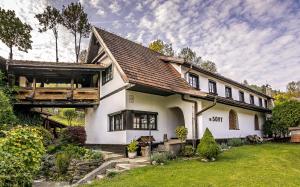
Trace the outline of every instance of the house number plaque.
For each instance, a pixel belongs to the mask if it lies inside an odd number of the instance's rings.
[[[222,117],[219,117],[215,116],[210,118],[209,117],[209,121],[218,122],[222,122]]]

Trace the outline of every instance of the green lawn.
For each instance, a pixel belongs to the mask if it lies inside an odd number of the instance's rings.
[[[121,186],[125,187],[130,186],[200,186],[248,186],[273,186],[284,186],[282,187],[300,186],[300,145],[292,144],[265,144],[254,146],[250,145],[234,148],[221,154],[217,162],[205,163],[196,160],[182,161],[184,160],[173,161],[167,165],[163,166],[149,166],[142,168],[132,170],[118,175],[111,179],[106,179],[92,183],[89,187],[94,186]]]
[[[53,120],[61,123],[67,126],[69,126],[67,119],[64,118],[58,115],[56,115],[48,117]],[[72,121],[72,126],[84,126],[84,119],[75,119],[73,120]]]

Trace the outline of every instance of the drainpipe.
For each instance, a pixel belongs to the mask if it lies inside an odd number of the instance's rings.
[[[194,150],[196,147],[196,143],[198,136],[198,116],[200,115],[207,110],[215,106],[217,101],[217,99],[215,95],[214,100],[212,104],[208,106],[207,106],[201,110],[199,112],[198,109],[198,105],[197,101],[189,99],[184,98],[184,95],[180,95],[183,97],[181,97],[183,101],[189,102],[194,104],[194,117],[193,115],[194,121],[194,125],[193,127],[195,131],[193,135],[193,146]]]

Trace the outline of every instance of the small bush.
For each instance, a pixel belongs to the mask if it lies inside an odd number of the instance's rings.
[[[87,148],[83,159],[86,160],[103,160],[103,155],[102,153],[98,151],[95,151],[88,149]]]
[[[7,132],[5,138],[0,139],[0,154],[1,152],[0,161],[0,186],[25,186],[31,183],[33,176],[39,171],[42,157],[45,151],[42,141],[42,137],[40,137],[38,132],[35,128],[25,127],[17,127]]]
[[[13,111],[13,108],[8,97],[7,96],[3,91],[4,90],[0,90],[0,120],[0,124],[15,124],[15,123],[17,119]]]
[[[79,159],[83,157],[84,157],[85,153],[86,155],[86,150],[85,148],[73,145],[70,144],[70,145],[63,146],[61,149],[61,152],[65,152],[63,153],[70,155],[70,157],[74,158],[75,159]]]
[[[53,144],[54,138],[52,134],[46,129],[42,127],[36,127],[38,134],[42,137],[43,141],[43,145],[46,147],[52,144]]]
[[[127,146],[128,152],[132,152],[130,153],[135,152],[136,152],[136,151],[138,148],[138,142],[136,140],[132,140],[130,144]]]
[[[151,156],[151,162],[155,161],[157,165],[158,164],[162,164],[161,163],[165,164],[170,160],[172,160],[176,158],[177,157],[173,154],[169,152],[156,152],[158,153],[153,153]]]
[[[189,157],[190,157],[194,156],[194,152],[195,154],[194,149],[191,145],[185,145],[182,150],[182,156]]]
[[[176,127],[176,130],[175,130],[177,138],[182,142],[184,142],[186,140],[188,132],[188,129],[184,126],[180,126]]]
[[[205,158],[208,159],[216,158],[220,153],[220,149],[213,136],[209,130],[210,129],[206,128],[205,132],[199,144],[198,143],[197,151],[200,156]]]
[[[61,152],[56,155],[55,165],[57,169],[60,174],[66,174],[68,170],[68,168],[70,164],[71,159],[71,155],[70,155],[67,153]]]
[[[227,145],[228,143],[228,146],[236,147],[241,146],[244,144],[243,140],[240,138],[231,138],[233,139],[229,139]]]
[[[60,144],[66,144],[83,145],[85,143],[86,139],[86,133],[84,127],[78,127],[80,126],[75,127],[68,127],[61,131],[59,139]]]
[[[68,122],[68,123],[71,127],[72,123],[72,120],[78,116],[75,108],[67,108],[63,109],[62,113],[64,118],[66,118]]]

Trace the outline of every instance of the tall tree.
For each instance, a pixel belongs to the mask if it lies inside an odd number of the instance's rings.
[[[217,68],[215,63],[209,60],[205,61],[204,61],[200,63],[200,67],[208,71],[215,73],[217,72]]]
[[[79,3],[72,3],[67,6],[68,7],[63,7],[62,16],[63,14],[63,23],[65,27],[69,29],[74,36],[75,42],[76,63],[78,63],[81,41],[82,37],[88,37],[88,35],[90,31],[91,26],[89,22],[88,21],[87,15],[84,11],[84,9],[81,5],[81,3],[77,2]]]
[[[79,61],[80,63],[84,63],[86,59],[87,54],[87,50],[85,49],[81,51],[79,55]]]
[[[59,61],[58,56],[58,27],[62,22],[62,17],[59,10],[58,11],[55,7],[47,6],[46,10],[44,10],[44,12],[35,16],[38,20],[40,25],[43,27],[41,28],[39,28],[39,32],[45,32],[48,30],[52,30],[55,38],[56,46],[56,62],[58,62]]]
[[[293,82],[289,82],[287,85],[287,91],[290,92],[295,93],[296,92],[300,92],[300,81],[296,82],[297,81],[291,81]]]
[[[186,48],[181,49],[180,53],[178,55],[179,57],[184,59],[184,61],[189,62],[190,62],[200,65],[201,61],[201,57],[198,57],[195,51],[194,52],[191,48],[187,47],[184,47]]]
[[[30,25],[24,23],[15,15],[15,11],[9,10],[5,10],[0,7],[0,38],[4,44],[5,43],[10,49],[9,58],[11,61],[13,57],[13,53],[12,51],[13,47],[16,47],[21,51],[27,52],[27,50],[32,48],[31,45],[32,41],[31,40],[31,35],[30,33],[32,29]]]
[[[174,56],[175,53],[172,47],[172,46],[171,42],[170,44],[166,43],[159,39],[156,40],[150,43],[148,47],[153,50],[167,56]]]

